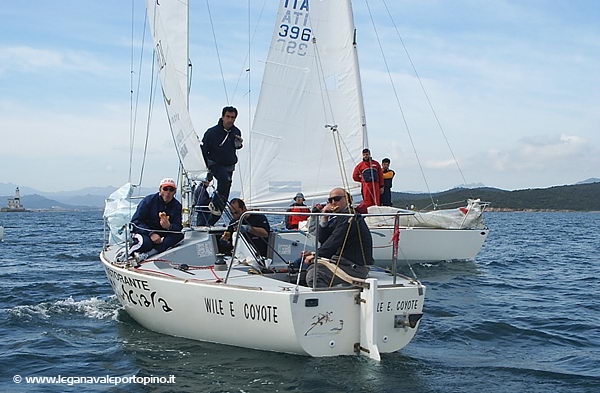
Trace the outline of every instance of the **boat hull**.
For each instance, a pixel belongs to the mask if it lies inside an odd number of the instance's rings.
[[[400,232],[398,255],[398,264],[434,262],[454,260],[473,260],[481,249],[489,233],[489,229],[441,229],[435,228],[401,227]],[[275,251],[273,256],[274,260],[280,257],[289,260],[295,260],[303,250],[311,251],[315,249],[315,237],[305,232],[295,231],[277,233],[274,238],[273,247]],[[373,243],[373,257],[377,266],[389,267],[393,259],[392,246],[393,227],[371,228]]]
[[[364,328],[361,333],[361,315],[365,313],[366,302],[357,301],[362,290],[357,288],[342,288],[338,290],[316,291],[303,287],[301,291],[295,291],[293,286],[282,282],[281,288],[270,290],[256,286],[233,285],[176,278],[162,274],[141,272],[133,268],[120,267],[110,263],[103,252],[101,259],[111,286],[125,310],[133,319],[146,328],[161,333],[191,339],[257,349],[320,357],[355,354],[357,348],[364,347]],[[398,286],[390,285],[377,288],[375,305],[372,301],[368,308],[374,313],[373,323],[375,330],[372,336],[377,350],[381,353],[397,351],[409,343],[417,331],[418,323],[413,327],[397,326],[398,319],[409,314],[422,315],[425,287],[419,286]]]

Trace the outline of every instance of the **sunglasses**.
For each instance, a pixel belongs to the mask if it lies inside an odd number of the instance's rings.
[[[341,201],[344,197],[345,196],[333,196],[335,197],[330,197],[326,200],[330,203],[333,203],[334,201],[337,202]]]
[[[163,187],[163,189],[162,187],[163,191],[175,192],[173,191],[177,190],[173,187]]]

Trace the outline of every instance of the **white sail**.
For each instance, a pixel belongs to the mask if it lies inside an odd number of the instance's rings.
[[[180,160],[188,177],[192,179],[203,179],[207,171],[201,151],[199,139],[193,127],[187,105],[188,73],[188,0],[147,0],[147,11],[155,46],[155,52],[164,99],[172,134]]]
[[[252,206],[275,205],[289,202],[297,192],[303,192],[308,199],[323,199],[332,188],[343,185],[342,171],[356,191],[356,185],[351,178],[352,169],[361,158],[361,149],[367,145],[365,120],[355,43],[355,32],[351,5],[349,0],[281,0],[267,61],[251,136],[251,147],[242,152],[241,171],[251,168],[251,174],[243,173],[242,195]],[[327,125],[336,126],[341,140],[341,161],[336,153],[332,130]]]

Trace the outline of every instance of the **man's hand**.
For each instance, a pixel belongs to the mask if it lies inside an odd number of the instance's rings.
[[[167,230],[169,229],[171,225],[169,219],[170,217],[164,212],[160,212],[159,214],[160,224],[163,229]]]
[[[152,233],[150,236],[150,238],[154,244],[158,244],[162,243],[163,239],[160,235],[156,233]]]
[[[231,239],[231,233],[226,231],[226,233],[225,231],[221,237],[221,240],[228,241],[232,240]]]
[[[315,257],[315,253],[313,252],[302,252],[302,254],[301,254],[304,259],[304,263],[305,263],[308,265],[310,265],[313,261]]]

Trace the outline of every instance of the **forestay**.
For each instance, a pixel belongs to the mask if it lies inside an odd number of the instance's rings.
[[[281,0],[266,66],[251,136],[251,146],[243,149],[240,169],[244,183],[234,189],[242,189],[242,195],[251,206],[261,206],[288,203],[295,193],[303,192],[308,199],[324,199],[333,187],[343,185],[341,173],[349,177],[355,164],[360,160],[362,147],[368,145],[358,65],[356,53],[354,24],[351,5],[347,0],[310,1],[306,0]],[[326,125],[337,126],[341,142],[341,160],[337,157],[332,130]]]
[[[207,171],[200,148],[199,139],[193,127],[187,105],[188,75],[188,4],[187,0],[165,1],[147,0],[148,18],[154,41],[156,58],[158,66],[164,100],[173,137],[180,160],[187,175],[191,179],[203,179]]]

